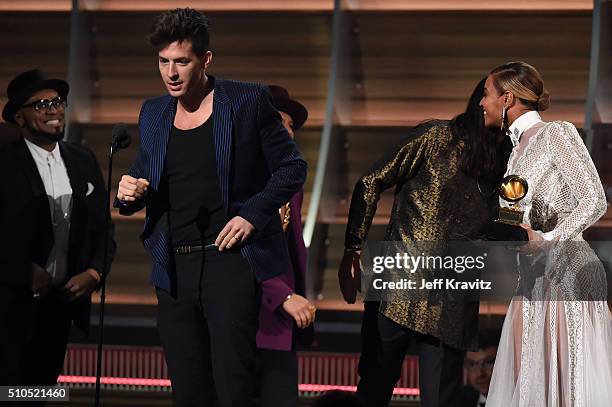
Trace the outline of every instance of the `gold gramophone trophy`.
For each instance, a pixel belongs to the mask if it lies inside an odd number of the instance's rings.
[[[526,180],[518,175],[507,175],[501,182],[499,188],[499,193],[500,197],[510,203],[510,206],[506,208],[500,208],[497,223],[502,223],[514,226],[519,226],[523,221],[524,212],[515,207],[514,205],[525,197],[528,191],[528,184]]]
[[[486,233],[488,240],[509,241],[519,241],[524,242],[528,241],[528,235],[525,229],[520,226],[523,222],[524,211],[519,210],[515,205],[527,195],[528,189],[528,184],[526,180],[518,175],[507,175],[501,182],[499,188],[499,196],[506,201],[510,203],[509,207],[500,208],[498,217],[488,228]]]

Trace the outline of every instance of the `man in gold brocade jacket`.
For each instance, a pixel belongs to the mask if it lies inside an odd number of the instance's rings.
[[[482,236],[486,225],[491,221],[497,208],[495,188],[505,168],[500,136],[485,130],[482,109],[478,106],[483,90],[484,79],[476,88],[470,99],[466,112],[449,121],[429,121],[415,127],[404,141],[375,164],[356,184],[351,203],[345,241],[345,252],[339,272],[340,284],[345,300],[350,303],[355,301],[360,272],[359,263],[362,246],[367,237],[381,192],[392,187],[396,188],[394,204],[384,240],[392,242],[442,242],[477,239]],[[429,295],[425,292],[421,299],[395,299],[383,301],[366,301],[362,330],[362,354],[359,365],[360,380],[357,392],[365,399],[368,407],[387,406],[400,375],[403,361],[409,347],[418,353],[421,406],[439,407],[449,405],[460,387],[464,352],[477,346],[478,324],[478,301],[450,301],[443,295]]]

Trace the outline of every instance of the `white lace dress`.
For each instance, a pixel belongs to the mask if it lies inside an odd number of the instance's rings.
[[[593,162],[575,127],[567,122],[541,122],[526,131],[520,143],[511,154],[506,175],[517,174],[525,178],[529,184],[528,194],[518,205],[524,212],[524,223],[541,232],[546,240],[552,241],[546,250],[530,256],[518,255],[519,279],[517,293],[510,305],[506,315],[486,405],[492,407],[612,407],[612,327],[610,311],[605,300],[607,291],[605,274],[602,264],[589,246],[582,238],[582,232],[604,214],[607,206],[604,192]],[[502,206],[508,206],[508,202],[500,201]]]

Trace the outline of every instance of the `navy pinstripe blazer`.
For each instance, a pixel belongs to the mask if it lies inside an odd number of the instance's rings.
[[[212,115],[217,173],[228,221],[235,216],[241,216],[255,226],[255,232],[242,246],[241,253],[248,261],[258,280],[262,281],[290,270],[288,252],[277,209],[291,199],[292,195],[300,189],[306,178],[307,165],[300,155],[295,144],[282,125],[280,116],[273,106],[266,86],[213,78],[214,84],[213,111]],[[135,161],[128,175],[149,180],[150,184],[146,196],[139,202],[128,204],[116,201],[122,215],[130,215],[146,206],[147,211],[144,229],[141,238],[145,247],[152,257],[151,281],[157,287],[171,291],[172,271],[171,240],[169,234],[167,214],[167,194],[158,193],[164,171],[166,150],[176,111],[177,99],[168,95],[148,100],[143,104],[139,117],[140,147]]]

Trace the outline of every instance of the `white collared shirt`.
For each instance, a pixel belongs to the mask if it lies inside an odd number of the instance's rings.
[[[486,396],[481,393],[479,395],[479,399],[477,405],[477,407],[484,406],[486,403]]]
[[[54,236],[54,245],[49,255],[46,266],[46,270],[52,277],[53,283],[57,284],[62,282],[67,272],[67,263],[69,240],[70,220],[72,201],[72,190],[66,168],[62,159],[58,142],[54,150],[50,152],[25,139],[26,144],[35,162],[46,192],[48,199]]]
[[[508,134],[511,140],[514,147],[517,146],[522,135],[525,131],[533,126],[538,123],[543,121],[537,111],[530,111],[525,113],[520,116],[510,125]]]

